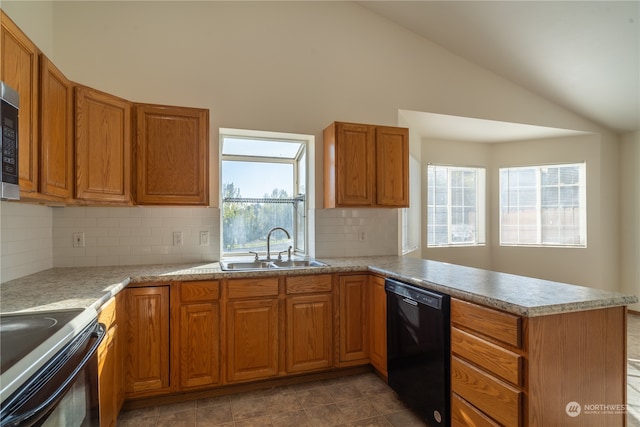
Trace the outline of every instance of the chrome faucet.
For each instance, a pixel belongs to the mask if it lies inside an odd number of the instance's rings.
[[[278,230],[282,230],[286,235],[288,239],[291,239],[289,232],[285,229],[281,227],[274,227],[268,232],[267,237],[267,261],[271,261],[270,254],[270,241],[271,235],[274,231]]]

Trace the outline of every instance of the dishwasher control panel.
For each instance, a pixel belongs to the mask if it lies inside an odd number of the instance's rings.
[[[437,309],[441,309],[443,295],[432,291],[416,287],[406,283],[400,282],[390,279],[386,279],[385,284],[385,290],[396,294],[414,301],[420,304],[426,305]]]

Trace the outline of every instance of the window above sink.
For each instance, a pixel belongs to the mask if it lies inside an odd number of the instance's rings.
[[[229,129],[220,129],[221,233],[221,256],[225,257],[247,255],[251,252],[266,256],[267,244],[266,238],[270,228],[279,227],[286,229],[291,238],[280,232],[275,233],[271,241],[271,254],[286,251],[291,246],[295,254],[304,256],[310,254],[308,231],[308,221],[310,205],[309,182],[313,182],[313,176],[308,171],[314,169],[309,167],[314,137],[309,135],[289,134]]]

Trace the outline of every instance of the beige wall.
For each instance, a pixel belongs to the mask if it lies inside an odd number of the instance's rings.
[[[313,134],[319,142],[322,129],[335,120],[395,125],[399,108],[569,128],[592,128],[596,126],[386,20],[351,2],[60,2],[54,5],[55,63],[73,80],[135,101],[196,106],[210,109],[212,140],[215,145],[218,127],[222,127]],[[216,206],[218,195],[214,184],[211,201]],[[217,160],[214,156],[212,172],[217,177]],[[318,207],[322,193],[318,191]]]
[[[1,0],[0,6],[15,23],[22,29],[44,54],[51,58],[54,58],[54,34],[53,9],[54,3],[50,1],[46,2],[40,1],[21,1],[23,2]]]
[[[491,189],[491,144],[467,142],[434,140],[425,138],[422,144],[422,182],[426,184],[427,165],[430,163],[444,165],[484,167],[486,171],[486,198],[490,201]],[[423,202],[423,218],[422,235],[423,247],[422,252],[423,258],[427,258],[450,263],[467,265],[479,268],[492,269],[490,244],[492,236],[490,232],[490,217],[488,212],[486,219],[486,234],[487,244],[483,246],[472,247],[428,248],[426,244],[427,240],[426,231],[426,196]],[[424,184],[422,193],[426,194],[426,188]]]
[[[621,227],[620,252],[621,292],[640,296],[640,161],[640,132],[624,134],[621,139],[620,164],[621,195],[620,199],[621,211],[620,221]],[[640,302],[629,307],[634,310],[640,311]]]
[[[492,191],[491,206],[492,267],[496,270],[610,290],[619,290],[618,241],[617,166],[608,162],[608,152],[617,151],[617,142],[603,141],[599,134],[585,136],[496,144],[492,146],[492,165],[495,170],[501,167],[551,163],[587,162],[587,248],[575,248],[503,247],[499,246],[499,195],[497,191]],[[493,174],[491,187],[496,190],[499,184],[497,174]]]
[[[571,283],[615,291],[621,289],[619,262],[620,256],[619,248],[618,163],[611,158],[618,153],[617,139],[605,141],[599,134],[592,135],[490,144],[423,139],[422,154],[423,176],[428,163],[447,164],[463,166],[479,166],[487,168],[487,245],[479,247],[429,248],[423,245],[423,256],[426,258],[540,278]],[[587,161],[587,248],[503,247],[499,245],[499,182],[498,169],[503,167],[576,162]]]

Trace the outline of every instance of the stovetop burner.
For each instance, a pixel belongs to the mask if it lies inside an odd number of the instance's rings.
[[[4,399],[41,366],[86,326],[98,316],[94,309],[69,309],[65,310],[0,314],[0,399]]]
[[[52,317],[36,318],[28,320],[14,319],[12,318],[0,317],[0,333],[12,333],[19,332],[30,333],[37,332],[40,330],[48,329],[58,324],[58,320]]]

